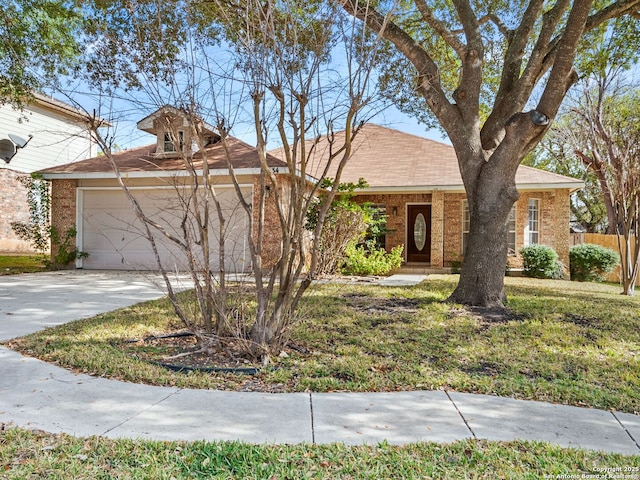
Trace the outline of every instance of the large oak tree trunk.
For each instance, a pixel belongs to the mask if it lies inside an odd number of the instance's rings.
[[[507,225],[510,211],[518,197],[515,181],[515,170],[518,162],[506,161],[499,154],[493,156],[488,162],[482,161],[478,170],[464,172],[470,218],[470,229],[459,282],[457,287],[447,301],[475,306],[494,307],[501,307],[506,299],[504,287],[504,278],[508,252]]]
[[[500,307],[506,299],[504,288],[504,275],[507,258],[506,229],[506,216],[496,209],[496,213],[486,212],[479,212],[471,213],[471,225],[469,235],[469,240],[465,254],[459,282],[449,301],[477,306]]]

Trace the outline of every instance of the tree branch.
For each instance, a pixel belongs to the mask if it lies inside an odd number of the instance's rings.
[[[517,88],[521,73],[525,50],[530,36],[545,0],[535,0],[530,2],[517,29],[507,36],[509,44],[506,53],[500,83],[492,111],[483,128],[481,133],[483,148],[490,150],[496,147],[502,139],[505,121],[515,113],[523,108],[524,103],[523,99],[522,88]]]
[[[620,0],[613,3],[607,7],[597,12],[589,17],[586,24],[585,31],[589,31],[597,27],[606,21],[628,14],[636,18],[640,18],[640,0]]]
[[[509,29],[506,25],[496,14],[488,13],[481,17],[477,21],[478,25],[481,26],[485,24],[491,22],[495,24],[498,29],[507,39],[513,34],[513,30]],[[456,35],[464,33],[464,29],[459,29],[453,30],[450,32]]]
[[[415,3],[423,18],[462,59],[466,47],[455,34],[463,33],[463,31],[456,31],[455,33],[451,31],[438,19],[435,16],[432,9],[427,5],[425,0],[415,0]]]
[[[480,94],[482,87],[482,72],[484,60],[484,46],[477,19],[470,4],[469,0],[452,0],[463,27],[468,46],[460,57],[462,64],[462,75],[457,89],[453,92],[453,97],[462,113],[465,124],[479,127],[479,110]]]
[[[565,28],[557,47],[557,54],[549,78],[537,107],[541,112],[551,119],[555,118],[558,109],[568,89],[577,79],[573,66],[578,44],[583,34],[591,5],[591,1],[575,2],[569,14]]]
[[[358,0],[339,0],[339,3],[346,12],[362,21],[374,32],[379,32],[385,39],[389,41],[411,62],[418,72],[417,90],[426,100],[430,108],[446,130],[461,120],[457,110],[448,99],[442,87],[437,65],[419,43],[395,23],[389,20],[374,9],[359,5]]]

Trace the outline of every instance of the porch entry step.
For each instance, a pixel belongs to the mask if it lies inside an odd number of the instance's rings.
[[[435,268],[437,267],[432,267],[428,264],[418,263],[407,263],[402,265],[391,273],[396,274],[448,274],[452,273],[452,269],[448,267],[444,267]]]

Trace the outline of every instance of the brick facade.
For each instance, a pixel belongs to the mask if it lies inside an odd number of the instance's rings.
[[[10,169],[4,168],[0,168],[0,252],[9,252],[13,253],[24,252],[34,252],[29,242],[21,239],[14,232],[11,225],[14,222],[28,223],[29,219],[28,190],[19,179],[29,176],[28,174],[20,173]]]
[[[431,268],[451,267],[455,262],[462,262],[462,239],[463,201],[467,196],[463,193],[447,193],[440,191],[425,194],[391,194],[357,195],[356,200],[362,203],[367,202],[385,207],[388,218],[387,226],[390,231],[385,238],[387,252],[396,246],[406,244],[406,205],[414,203],[431,204]],[[529,206],[529,198],[540,199],[540,222],[539,243],[551,246],[557,252],[563,264],[568,265],[570,241],[569,222],[570,218],[569,197],[570,193],[568,189],[559,189],[551,191],[522,192],[516,206],[516,253],[525,245],[525,230],[528,224]],[[522,267],[520,256],[510,257],[509,263],[512,268]]]
[[[554,191],[536,192],[520,192],[520,198],[516,205],[516,222],[517,226],[516,237],[516,251],[520,250],[525,244],[525,227],[528,219],[529,199],[538,199],[540,203],[540,222],[539,243],[550,246],[558,253],[560,261],[568,267],[569,263],[570,233],[569,227],[570,217],[570,193],[568,189],[559,189]],[[516,266],[522,266],[520,261]]]
[[[445,208],[444,223],[445,247],[443,253],[444,258],[443,262],[444,266],[449,267],[455,262],[462,262],[462,238],[463,202],[466,198],[466,194],[462,193],[445,193]]]
[[[57,232],[63,237],[68,230],[76,227],[76,194],[77,180],[58,179],[51,181],[51,200],[52,204],[51,221],[52,226],[56,228]],[[52,245],[52,256],[56,256],[55,245]]]
[[[451,267],[453,263],[462,261],[462,222],[464,193],[452,193],[436,191],[431,193],[415,194],[372,194],[358,195],[354,198],[361,203],[367,202],[386,208],[388,233],[385,238],[385,248],[389,251],[395,247],[406,243],[406,226],[407,204],[431,204],[431,261],[430,266],[434,268]],[[528,223],[529,198],[540,199],[540,222],[539,243],[548,245],[555,249],[564,265],[568,265],[570,241],[569,224],[569,189],[559,189],[554,191],[522,192],[516,206],[516,252],[525,245],[525,230]],[[52,180],[52,224],[61,232],[76,226],[76,180]],[[282,245],[282,238],[275,201],[275,196],[272,192],[266,199],[263,250],[263,268],[267,268],[280,257]],[[291,192],[286,179],[282,178],[278,187],[282,200]],[[253,201],[256,206],[260,196],[260,182],[257,176],[253,180]],[[510,267],[516,268],[521,267],[521,259],[517,256],[509,258]],[[254,207],[254,236],[257,235],[258,209]]]
[[[263,270],[267,270],[280,258],[282,250],[282,236],[276,202],[276,196],[272,190],[275,187],[268,185],[268,194],[265,198],[264,221],[262,253]],[[258,206],[261,198],[261,186],[260,177],[256,175],[253,181],[253,234],[254,242],[257,241],[259,218],[259,210]],[[286,201],[286,196],[289,196],[290,189],[288,181],[279,176],[279,195],[282,202]]]
[[[388,232],[385,237],[385,247],[388,252],[399,245],[405,245],[406,241],[406,222],[407,210],[406,206],[409,204],[432,204],[432,196],[430,192],[426,194],[390,194],[358,195],[354,199],[360,203],[369,203],[386,208],[387,226]]]

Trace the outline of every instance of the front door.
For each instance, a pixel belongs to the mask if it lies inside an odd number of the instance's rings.
[[[407,205],[407,211],[408,215],[407,222],[407,263],[416,262],[426,263],[430,262],[431,238],[431,205]]]

